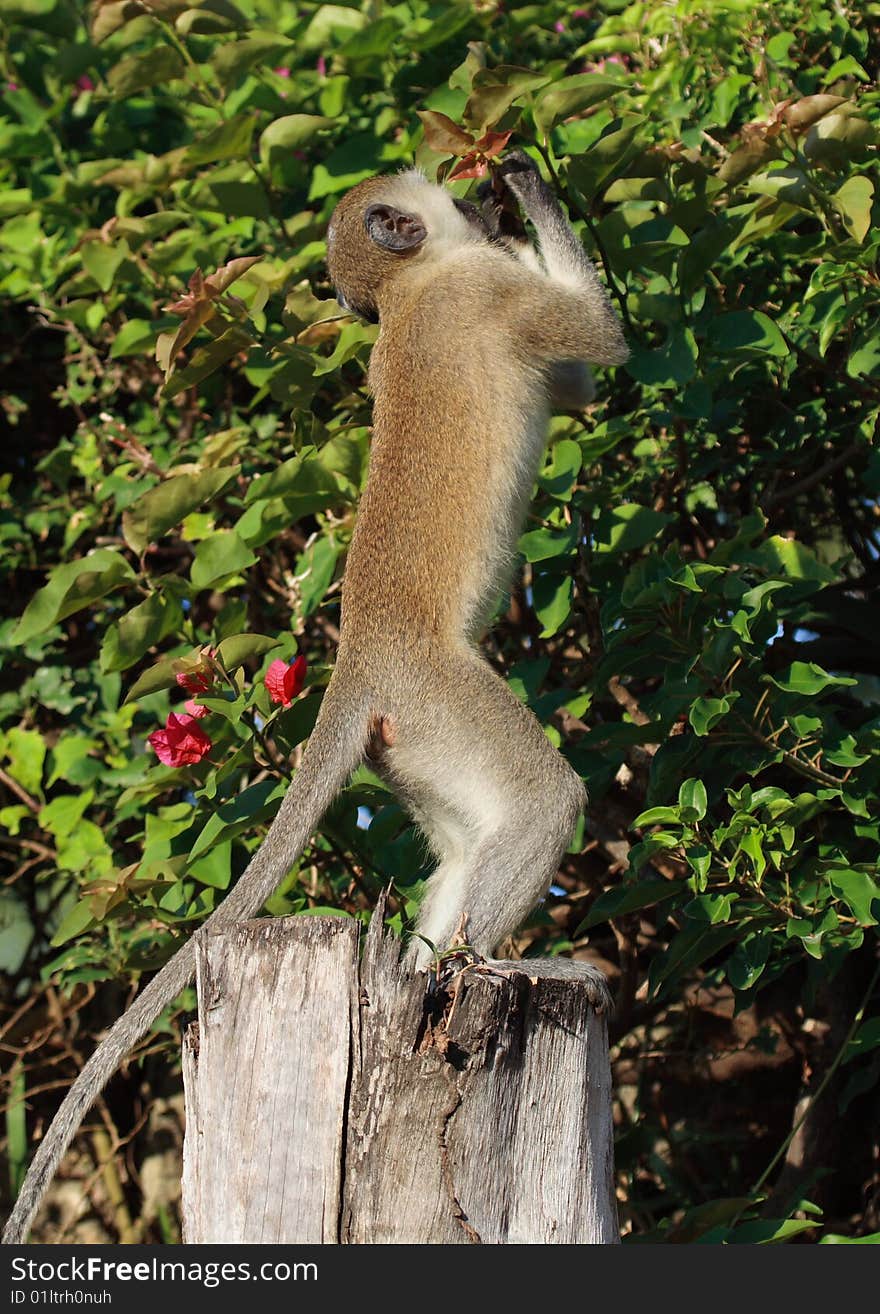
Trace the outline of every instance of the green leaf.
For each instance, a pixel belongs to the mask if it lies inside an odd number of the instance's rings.
[[[269,636],[253,633],[243,633],[225,638],[220,644],[217,651],[219,659],[226,670],[232,672],[249,660],[261,656],[279,646],[281,640]]]
[[[696,877],[697,889],[705,889],[711,867],[711,851],[704,845],[694,845],[685,850],[685,859]]]
[[[849,907],[861,926],[877,925],[880,912],[880,905],[874,906],[880,898],[880,887],[867,872],[844,868],[834,868],[828,872],[828,878],[834,891]]]
[[[78,734],[65,734],[53,744],[51,755],[51,770],[47,780],[47,787],[50,787],[60,779],[72,784],[85,785],[96,776],[102,773],[103,765],[95,755],[101,747],[98,739]]]
[[[149,544],[165,535],[193,511],[222,492],[237,476],[240,468],[236,466],[204,470],[197,473],[173,476],[150,489],[127,508],[123,515],[123,533],[127,543],[136,552],[143,553]]]
[[[259,500],[267,500],[274,497],[294,495],[318,500],[308,508],[314,510],[326,508],[339,493],[338,482],[326,468],[314,448],[308,447],[296,456],[282,463],[268,475],[261,476],[251,481],[245,497],[246,504],[250,505]]]
[[[112,245],[99,241],[88,241],[81,247],[81,256],[84,268],[95,281],[102,292],[108,292],[113,284],[117,271],[129,253],[124,244]]]
[[[777,357],[786,357],[789,349],[779,329],[767,315],[758,311],[737,311],[714,316],[710,321],[706,339],[708,347],[719,356],[742,354],[764,354]]]
[[[830,1233],[824,1235],[820,1240],[820,1244],[880,1244],[880,1232],[876,1232],[860,1237],[853,1237]]]
[[[708,734],[713,727],[730,711],[731,701],[726,697],[721,698],[701,697],[694,701],[689,712],[689,721],[696,734],[702,737]]]
[[[573,593],[573,581],[570,575],[561,575],[551,572],[534,574],[532,586],[533,603],[536,614],[542,626],[541,637],[550,637],[559,632],[570,616]]]
[[[816,1228],[819,1224],[814,1220],[806,1220],[788,1219],[784,1220],[762,1219],[745,1222],[735,1229],[730,1239],[733,1243],[762,1245],[782,1243],[803,1232]]]
[[[172,657],[163,657],[141,675],[127,693],[124,702],[129,703],[153,693],[169,687],[175,684],[175,665],[176,659]]]
[[[702,780],[691,778],[684,781],[680,787],[678,798],[678,805],[684,814],[685,810],[689,815],[683,817],[684,822],[692,822],[700,820],[705,816],[707,807],[707,792]]]
[[[561,439],[553,444],[549,454],[549,462],[538,478],[539,486],[551,496],[563,502],[570,501],[573,488],[581,471],[582,461],[580,444],[571,439]]]
[[[188,874],[200,883],[219,890],[227,890],[231,880],[231,868],[232,846],[230,840],[215,845],[203,856],[188,864]]]
[[[377,328],[372,324],[354,323],[345,326],[339,336],[336,347],[331,355],[312,361],[312,372],[316,377],[332,373],[367,347],[372,347],[377,337]]]
[[[157,330],[152,323],[146,320],[134,318],[127,321],[113,339],[109,353],[112,360],[132,355],[150,354],[155,345]]]
[[[162,388],[161,397],[171,399],[186,389],[200,383],[234,356],[249,349],[254,343],[254,337],[239,325],[232,325],[209,343],[200,347],[195,351],[189,364],[184,368],[174,370]]]
[[[296,572],[300,582],[300,611],[303,616],[311,614],[320,603],[334,576],[340,548],[334,536],[326,536],[318,539],[302,553],[297,562]]]
[[[761,833],[756,830],[746,831],[740,840],[738,848],[749,857],[754,868],[756,877],[760,879],[763,875],[767,865],[767,861],[764,854]]]
[[[659,348],[635,347],[624,367],[629,374],[640,383],[656,386],[675,387],[688,383],[696,375],[698,350],[693,332],[686,326],[674,325],[669,328],[665,343]]]
[[[215,531],[199,543],[190,573],[192,585],[197,590],[208,588],[228,576],[242,572],[257,561],[257,557],[242,541],[233,529]]]
[[[741,936],[741,926],[735,921],[718,925],[698,925],[678,933],[667,950],[652,961],[649,973],[650,990],[654,995],[663,983],[673,979],[677,980],[718,952],[733,940]]]
[[[312,140],[318,132],[334,125],[334,120],[323,116],[298,113],[282,117],[273,121],[262,133],[259,143],[259,152],[261,160],[270,167],[277,161],[286,158],[290,153]]]
[[[537,562],[560,557],[567,557],[576,551],[579,534],[579,518],[575,517],[572,522],[563,529],[551,528],[542,528],[524,533],[519,540],[518,549],[528,562]]]
[[[0,737],[0,760],[4,759],[8,761],[9,772],[20,785],[31,794],[40,794],[43,769],[47,748],[46,742],[40,732],[22,727],[13,727]]]
[[[105,596],[134,578],[134,573],[122,554],[108,548],[99,548],[85,557],[62,563],[51,572],[49,582],[32,597],[13,634],[12,639],[15,644],[24,644],[53,625]]]
[[[284,57],[296,49],[294,42],[287,37],[273,32],[253,30],[248,37],[217,46],[211,57],[211,62],[223,87],[231,87],[240,81],[249,70],[259,65],[273,66],[282,62]]]
[[[253,832],[259,823],[274,815],[277,803],[286,791],[287,783],[279,784],[273,778],[251,786],[218,808],[205,824],[190,851],[188,861],[192,862],[209,851],[217,844],[227,842],[244,831]]]
[[[27,1170],[29,1155],[29,1143],[27,1130],[26,1103],[27,1082],[25,1066],[22,1057],[17,1057],[10,1065],[7,1073],[8,1093],[5,1110],[5,1119],[10,1188],[13,1198],[19,1193]],[[1,959],[14,960],[11,954],[4,956],[0,949],[0,968],[6,970]],[[4,918],[0,909],[0,924]],[[19,962],[14,970],[18,970]]]
[[[392,44],[400,35],[400,24],[397,18],[389,16],[373,21],[354,34],[339,47],[337,53],[340,57],[353,60],[376,59],[386,56]]]
[[[681,822],[680,810],[676,807],[664,806],[657,806],[642,812],[631,823],[633,828],[640,829],[649,825],[670,823],[677,824]]]
[[[35,929],[25,903],[13,889],[0,886],[0,971],[12,975],[18,972],[21,968],[34,937]]]
[[[615,553],[632,551],[644,546],[656,538],[665,526],[671,522],[672,516],[635,503],[624,503],[599,513],[594,525],[595,549],[597,553]]]
[[[690,920],[709,925],[729,922],[732,906],[738,896],[730,893],[705,893],[697,896],[684,906],[683,912]]]
[[[471,92],[463,112],[463,122],[479,136],[486,129],[495,126],[510,107],[529,92],[547,84],[551,79],[549,73],[535,73],[525,68],[500,64],[492,68],[481,68],[475,73]]]
[[[186,8],[176,19],[175,26],[182,35],[221,33],[248,27],[248,18],[229,0],[194,0],[192,7]]]
[[[536,127],[545,137],[556,124],[608,98],[626,85],[602,74],[586,73],[560,79],[538,95],[533,110]]]
[[[843,1060],[845,1064],[858,1056],[880,1047],[880,1016],[875,1016],[862,1022],[847,1048]]]
[[[624,114],[609,125],[584,154],[573,154],[568,164],[567,178],[589,202],[600,192],[603,184],[616,173],[622,173],[640,153],[638,138],[645,121],[644,116],[637,114]]]
[[[814,663],[795,661],[776,677],[771,676],[767,677],[773,684],[784,691],[808,696],[814,696],[829,687],[854,685],[858,682],[854,678],[833,676]]]
[[[655,905],[680,895],[686,888],[684,882],[650,879],[645,881],[629,882],[604,892],[592,905],[588,915],[575,932],[575,938],[585,931],[614,917]]]
[[[152,647],[182,626],[183,615],[180,603],[173,595],[154,593],[124,616],[107,630],[101,652],[101,670],[106,671],[125,670],[135,663]]]
[[[63,918],[50,942],[53,947],[58,947],[97,924],[92,912],[89,899],[81,899]]]
[[[845,224],[856,241],[861,244],[866,236],[871,224],[871,213],[874,191],[872,182],[866,176],[855,176],[850,178],[833,195],[833,204],[843,218]]]
[[[121,59],[108,73],[107,81],[114,98],[123,100],[143,90],[152,88],[160,84],[183,76],[186,68],[183,58],[172,46],[159,44],[148,51]]]
[[[229,159],[245,159],[249,157],[252,138],[256,127],[256,119],[250,115],[239,115],[223,123],[186,148],[184,163],[190,166],[199,166]]]
[[[772,934],[765,932],[758,932],[749,935],[734,950],[727,962],[725,969],[729,981],[736,990],[743,991],[750,989],[761,976],[767,964],[773,943]]]

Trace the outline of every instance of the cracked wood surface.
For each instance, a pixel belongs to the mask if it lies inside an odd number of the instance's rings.
[[[358,967],[356,921],[327,917],[295,917],[242,924],[199,941],[200,1024],[184,1045],[187,1110],[184,1180],[184,1237],[188,1241],[395,1243],[616,1243],[618,1235],[613,1179],[610,1075],[605,1018],[594,1011],[586,984],[569,976],[528,978],[527,968],[502,976],[466,970],[446,989],[426,994],[426,977],[411,974],[398,963],[399,940],[383,929],[384,898],[375,913]]]

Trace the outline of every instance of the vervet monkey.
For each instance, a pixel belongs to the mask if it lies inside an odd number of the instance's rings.
[[[363,181],[339,201],[328,229],[328,266],[341,303],[381,325],[368,370],[375,415],[369,474],[348,556],[337,663],[301,764],[263,843],[232,892],[206,923],[213,928],[255,915],[304,850],[323,815],[367,751],[418,822],[436,858],[407,957],[420,970],[461,931],[474,951],[483,957],[520,924],[547,891],[586,799],[581,779],[550,743],[539,724],[475,647],[508,576],[545,441],[551,396],[565,394],[566,405],[584,404],[593,393],[586,362],[616,366],[628,357],[621,329],[597,276],[552,192],[525,153],[512,153],[497,175],[535,229],[539,253],[505,234],[490,196],[482,213],[414,171]],[[88,1060],[38,1149],[3,1237],[6,1242],[22,1241],[48,1182],[88,1108],[130,1050],[194,975],[194,943],[190,940],[146,987]],[[585,969],[600,1002],[604,986]]]

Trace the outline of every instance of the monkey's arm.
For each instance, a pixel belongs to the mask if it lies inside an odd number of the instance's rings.
[[[629,354],[618,319],[595,269],[570,225],[556,196],[542,177],[533,161],[523,151],[515,151],[505,157],[498,173],[534,227],[545,272],[541,313],[533,317],[527,328],[528,344],[540,355],[558,360],[571,359],[606,365],[622,364]]]

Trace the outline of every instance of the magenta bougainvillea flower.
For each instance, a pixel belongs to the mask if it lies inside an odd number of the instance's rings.
[[[189,694],[195,696],[209,692],[215,682],[216,670],[213,659],[216,651],[207,646],[201,650],[197,658],[191,659],[183,659],[181,664],[185,664],[185,668],[177,673],[175,677],[177,684]]]
[[[306,657],[299,655],[291,665],[280,659],[271,662],[264,678],[264,683],[272,703],[280,703],[285,707],[290,706],[291,702],[300,692],[304,684],[307,667]]]
[[[180,715],[172,712],[168,716],[165,727],[148,735],[148,741],[162,763],[174,767],[197,764],[212,750],[212,741],[199,725],[196,716],[189,714]],[[207,711],[202,707],[201,714]]]

